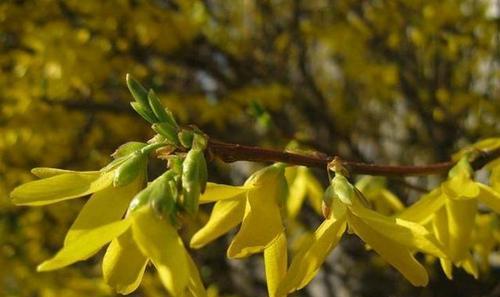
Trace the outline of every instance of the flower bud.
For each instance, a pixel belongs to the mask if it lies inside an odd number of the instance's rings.
[[[178,133],[178,137],[181,144],[186,148],[191,148],[192,146],[194,134],[194,132],[190,130],[182,130]]]
[[[133,181],[145,168],[147,158],[143,155],[139,153],[134,153],[131,157],[120,165],[116,170],[114,174],[113,185],[116,187],[121,187],[126,185]]]
[[[332,184],[330,184],[325,191],[324,196],[323,194],[322,209],[322,213],[324,218],[326,219],[330,217],[331,213],[331,208],[335,195],[334,188]]]
[[[352,204],[352,199],[355,195],[354,188],[350,183],[345,176],[342,175],[337,173],[333,179],[331,184],[333,187],[334,192],[337,197],[345,204],[350,205]]]
[[[195,214],[198,209],[198,202],[200,193],[202,188],[201,185],[206,183],[206,177],[207,176],[203,177],[204,171],[206,172],[206,164],[201,150],[191,149],[188,153],[183,163],[182,181],[183,195],[183,205],[187,212],[191,214]]]

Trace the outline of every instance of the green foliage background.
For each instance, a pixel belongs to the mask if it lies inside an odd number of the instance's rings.
[[[56,251],[82,202],[65,202],[49,207],[30,209],[9,205],[8,192],[15,186],[32,178],[29,168],[45,166],[84,170],[99,168],[109,161],[109,154],[121,143],[132,140],[144,140],[152,135],[149,127],[134,114],[128,103],[131,99],[124,82],[125,73],[129,72],[148,86],[153,87],[182,124],[193,123],[213,137],[234,142],[282,148],[292,139],[327,154],[339,154],[348,159],[385,163],[422,163],[448,159],[458,148],[482,138],[500,135],[500,91],[499,2],[485,0],[435,1],[400,0],[394,1],[317,0],[301,1],[134,0],[90,1],[64,0],[5,0],[0,5],[0,296],[114,296],[100,279],[98,260],[93,260],[53,273],[35,273],[35,266]],[[306,296],[380,296],[390,294],[400,296],[499,296],[498,266],[477,281],[459,272],[454,283],[444,280],[441,272],[435,266],[430,287],[423,289],[412,288],[398,275],[372,259],[357,240],[348,240],[309,290],[301,292]],[[244,296],[262,296],[264,288],[258,259],[246,263],[226,261],[223,239],[211,249],[197,253],[198,262],[208,265],[202,271],[214,297],[217,291]],[[248,164],[227,165],[216,163],[211,165],[212,181],[239,182],[249,171]],[[136,296],[165,296],[154,276],[148,274]],[[413,197],[417,193],[392,182],[392,189],[403,196]],[[410,180],[422,186],[431,186],[437,182],[435,177]],[[311,213],[306,210],[302,220],[314,225]]]

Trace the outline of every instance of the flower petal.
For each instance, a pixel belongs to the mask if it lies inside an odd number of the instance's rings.
[[[434,233],[435,234],[437,239],[442,243],[444,247],[448,249],[449,247],[449,231],[448,216],[447,212],[445,208],[441,208],[434,214],[434,218],[432,222],[432,225]]]
[[[63,174],[71,173],[76,174],[86,174],[93,175],[97,174],[100,175],[101,171],[75,171],[56,168],[42,167],[32,168],[31,173],[40,178],[47,178],[58,175]]]
[[[403,219],[419,223],[424,224],[430,220],[435,212],[444,205],[446,200],[446,196],[441,192],[440,188],[438,188],[423,196],[416,202],[407,208],[397,215],[397,217]]]
[[[276,239],[284,228],[281,221],[280,207],[277,202],[277,193],[279,190],[276,184],[271,182],[263,186],[261,186],[248,192],[244,218],[240,230],[235,236],[227,251],[228,258],[240,258],[248,256],[251,254],[260,252],[274,240]]]
[[[446,205],[449,224],[448,223],[449,231],[449,248],[451,260],[455,262],[465,259],[469,249],[472,245],[471,237],[473,229],[475,225],[475,220],[477,209],[477,199],[468,199],[464,200],[448,199]]]
[[[188,296],[193,297],[207,297],[207,293],[202,281],[198,270],[195,263],[189,254],[186,251],[187,260],[188,258],[189,270],[189,275],[190,277],[188,287]]]
[[[215,202],[220,200],[231,199],[237,196],[247,192],[254,187],[250,185],[238,186],[233,186],[221,184],[211,183],[207,183],[205,192],[200,196],[200,203],[206,203]]]
[[[317,214],[321,214],[322,212],[321,207],[324,189],[323,191],[323,188],[316,178],[309,172],[308,171],[306,180],[307,188],[307,194],[308,200],[313,209],[315,210]]]
[[[57,175],[51,177],[29,182],[14,189],[11,193],[12,203],[19,205],[28,205],[37,206],[44,205],[88,195],[101,190],[111,185],[113,175],[97,173],[93,174],[85,173],[66,173]]]
[[[117,238],[112,241],[107,250],[103,258],[102,265],[103,277],[106,283],[114,289],[117,293],[124,294],[129,294],[137,289],[141,282],[148,260],[140,251],[132,236],[132,230],[128,229],[127,231]]]
[[[199,230],[195,233],[191,239],[190,244],[191,248],[200,248],[226,233],[231,229],[241,223],[245,210],[246,200],[243,195],[243,199],[235,198],[237,199],[222,200],[215,203],[208,222]]]
[[[144,178],[142,176],[124,187],[109,187],[93,194],[89,200],[85,204],[78,216],[70,228],[65,238],[64,244],[66,245],[73,240],[97,227],[102,226],[121,219],[125,213],[128,207],[130,202],[134,196],[140,189],[142,187]]]
[[[337,244],[345,231],[346,227],[345,217],[337,219],[333,216],[321,224],[315,232],[312,239],[304,242],[296,254],[293,258],[287,273],[281,283],[277,291],[276,295],[281,296],[300,289],[306,286],[314,277],[327,256],[330,252]]]
[[[479,187],[480,191],[480,192],[478,196],[479,201],[483,203],[497,213],[500,213],[500,194],[492,188],[488,186],[478,183],[477,183]]]
[[[301,208],[307,193],[307,181],[304,175],[298,167],[294,178],[289,187],[289,192],[286,203],[287,205],[287,212],[290,218],[295,218]]]
[[[442,258],[440,258],[439,261],[440,261],[440,265],[443,271],[448,279],[451,280],[453,279],[453,264],[450,260]]]
[[[419,224],[398,218],[395,218],[382,215],[374,211],[357,204],[353,204],[350,208],[353,214],[349,217],[357,217],[373,229],[378,230],[382,230],[385,237],[411,249],[417,249],[439,257],[446,257],[443,247],[427,229]]]
[[[55,256],[39,265],[37,269],[39,271],[45,271],[54,270],[74,263],[78,261],[84,260],[90,257],[96,253],[106,244],[127,230],[130,226],[130,220],[127,219],[115,222],[93,229],[64,246]]]
[[[347,217],[349,225],[358,236],[374,250],[386,261],[398,270],[408,280],[415,286],[425,286],[428,282],[428,275],[425,269],[413,256],[409,249],[385,236],[388,232],[384,230],[383,233],[373,228],[358,217],[348,212]]]
[[[403,204],[395,194],[386,189],[381,189],[379,193],[381,199],[388,210],[386,211],[392,213],[400,211],[404,209],[404,205]]]
[[[285,233],[281,233],[277,239],[270,245],[264,250],[265,271],[268,290],[269,297],[287,296],[285,294],[277,295],[276,292],[280,283],[283,279],[286,273],[287,267],[287,241]]]
[[[135,211],[132,215],[133,220],[132,227],[133,237],[143,254],[148,257],[152,261],[158,272],[161,280],[165,287],[172,296],[184,296],[189,282],[189,265],[185,248],[181,240],[173,226],[167,221],[158,217],[150,207],[146,206]]]
[[[474,260],[474,259],[470,253],[467,253],[467,255],[464,260],[459,263],[459,266],[463,268],[467,273],[471,275],[476,279],[480,278],[479,277],[479,272],[477,264]]]

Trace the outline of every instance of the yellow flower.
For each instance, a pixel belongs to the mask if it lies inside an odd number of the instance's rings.
[[[44,262],[38,267],[38,271],[44,271],[57,269],[88,258],[93,255],[105,244],[126,230],[129,225],[129,221],[121,221],[132,199],[144,184],[144,174],[140,174],[134,181],[122,187],[114,187],[112,184],[114,172],[103,172],[97,171],[83,172],[71,171],[49,168],[34,168],[33,173],[43,179],[26,183],[16,188],[11,194],[12,201],[19,205],[43,205],[93,194],[82,209],[66,235],[62,249],[51,259]]]
[[[103,274],[105,281],[119,293],[128,294],[134,291],[140,284],[147,263],[151,261],[156,268],[163,284],[171,296],[184,296],[205,297],[206,293],[195,264],[187,252],[181,239],[171,222],[175,216],[175,209],[171,208],[175,198],[166,186],[170,184],[175,175],[175,171],[169,170],[153,181],[131,201],[125,220],[130,220],[130,228],[114,239],[109,246],[103,259]]]
[[[12,194],[14,200],[21,204],[41,205],[40,203],[56,202],[88,194],[94,193],[85,205],[68,232],[61,250],[53,257],[38,266],[38,271],[48,271],[58,269],[90,257],[111,241],[103,260],[103,273],[105,281],[118,292],[124,294],[132,293],[139,285],[147,264],[150,260],[156,267],[162,282],[172,296],[187,296],[204,297],[206,293],[196,268],[175,229],[167,220],[161,219],[151,208],[149,203],[133,211],[129,211],[125,219],[122,219],[130,205],[132,199],[144,185],[144,174],[140,174],[134,181],[122,187],[113,187],[113,173],[89,172],[70,172],[52,169],[35,169],[34,173],[46,178],[20,186]],[[36,196],[39,200],[32,199]]]
[[[415,286],[423,286],[427,284],[428,278],[426,270],[413,256],[414,251],[421,251],[435,255],[445,257],[444,253],[440,245],[430,232],[420,225],[406,220],[384,216],[366,207],[360,192],[355,189],[342,175],[337,174],[332,182],[331,188],[327,190],[326,195],[332,194],[328,207],[330,213],[326,219],[315,232],[312,240],[305,241],[293,259],[287,273],[278,290],[278,295],[300,289],[307,285],[315,275],[327,256],[340,240],[347,228],[361,238],[365,243],[399,271]]]
[[[231,242],[227,254],[229,258],[242,258],[254,253],[261,252],[280,235],[284,228],[281,219],[281,211],[280,207],[283,197],[286,192],[286,181],[284,177],[282,165],[273,165],[260,170],[249,177],[242,188],[208,183],[206,191],[200,198],[200,203],[204,203],[216,201],[210,217],[206,225],[197,232],[193,237],[190,244],[192,248],[200,248],[241,223],[240,229]]]
[[[243,258],[255,253],[264,252],[265,269],[269,295],[270,297],[285,296],[286,294],[277,295],[276,291],[285,274],[287,266],[287,243],[283,225],[281,221],[281,206],[283,198],[286,194],[286,183],[283,164],[266,167],[255,173],[240,187],[234,187],[208,183],[205,194],[200,197],[200,203],[217,201],[213,209],[207,224],[196,233],[191,240],[191,247],[200,248],[241,223],[240,229],[233,239],[226,254],[230,258]]]
[[[193,296],[198,297],[207,296],[195,264],[187,252],[181,239],[174,228],[167,219],[160,218],[148,204],[133,212],[129,217],[132,227],[113,240],[107,250],[103,260],[103,273],[105,281],[121,294],[128,294],[134,291],[139,285],[147,263],[151,260],[156,269],[164,286],[172,296]]]
[[[449,178],[436,189],[423,197],[413,205],[402,212],[398,217],[423,224],[428,223],[447,252],[449,258],[440,257],[440,264],[447,277],[452,280],[452,266],[461,267],[477,278],[478,274],[477,266],[470,252],[473,244],[472,236],[478,209],[478,204],[482,203],[498,213],[500,212],[500,195],[491,187],[472,180],[472,170],[466,159],[462,158],[450,171]]]

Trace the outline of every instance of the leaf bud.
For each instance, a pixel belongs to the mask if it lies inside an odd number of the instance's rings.
[[[156,123],[152,125],[152,129],[156,132],[163,136],[167,139],[167,141],[175,145],[179,143],[177,136],[177,128],[165,122],[161,122],[163,123]]]
[[[141,103],[137,102],[132,102],[130,103],[133,109],[147,121],[152,124],[158,122],[158,121],[152,111],[142,105]]]
[[[167,113],[166,109],[163,107],[158,97],[152,89],[151,88],[148,94],[148,99],[149,105],[152,111],[156,117],[160,122],[164,122],[169,124],[177,128],[178,125],[170,112]]]
[[[144,107],[149,106],[148,97],[148,93],[144,87],[136,80],[129,74],[127,74],[126,77],[126,82],[129,89],[134,99]]]

